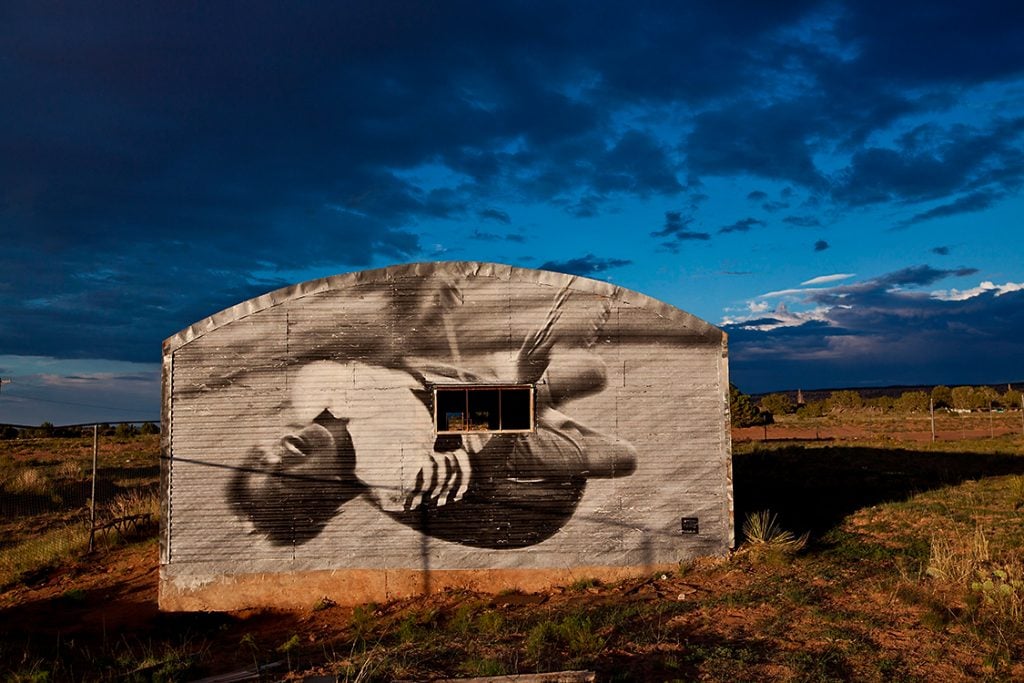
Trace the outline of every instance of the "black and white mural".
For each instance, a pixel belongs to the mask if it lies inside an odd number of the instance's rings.
[[[200,582],[215,574],[343,568],[461,569],[650,564],[728,548],[732,531],[724,335],[714,327],[665,304],[605,283],[554,273],[462,262],[404,265],[304,283],[236,306],[188,328],[165,342],[165,520],[163,552],[164,577]],[[699,519],[699,534],[683,533],[681,519]]]

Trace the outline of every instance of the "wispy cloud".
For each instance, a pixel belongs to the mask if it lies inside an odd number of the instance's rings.
[[[511,217],[507,212],[492,208],[488,208],[477,212],[481,218],[490,220],[505,224],[511,224]]]
[[[539,269],[585,276],[591,276],[603,273],[609,270],[630,265],[632,261],[624,259],[610,258],[600,258],[590,253],[584,256],[563,261],[549,261],[542,264]]]
[[[692,217],[684,217],[679,211],[669,211],[665,213],[664,227],[660,230],[651,233],[651,237],[665,238],[662,245],[673,251],[678,251],[681,243],[688,241],[706,241],[710,239],[710,234],[706,232],[690,230],[690,226],[693,221]]]
[[[820,219],[816,216],[807,215],[799,216],[794,215],[792,216],[787,216],[782,219],[784,223],[799,227],[820,227],[822,224]]]
[[[765,225],[765,221],[756,218],[748,217],[723,227],[719,229],[719,233],[748,232],[751,228]]]
[[[812,286],[824,284],[828,284],[856,277],[856,274],[850,273],[838,273],[826,275],[817,276],[801,283],[801,286]]]

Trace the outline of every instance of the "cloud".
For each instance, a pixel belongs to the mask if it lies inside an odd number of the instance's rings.
[[[762,202],[768,198],[768,194],[763,191],[759,190],[748,192],[747,199],[756,202]]]
[[[548,261],[539,266],[540,269],[590,277],[607,271],[611,269],[631,265],[632,261],[623,259],[611,258],[599,258],[590,253],[585,256],[564,261]]]
[[[829,284],[855,277],[857,275],[850,273],[838,273],[826,275],[817,276],[801,283],[801,286],[812,286],[824,284]]]
[[[52,423],[63,424],[128,420],[159,420],[160,367],[157,363],[149,364],[88,360],[72,361],[47,357],[5,356],[5,375],[0,398],[0,408],[7,423],[35,425],[43,421],[37,417],[42,413]]]
[[[855,206],[889,202],[913,203],[928,202],[963,193],[958,199],[915,215],[903,224],[909,225],[933,218],[980,210],[989,206],[1008,192],[1018,188],[1024,180],[1024,152],[1021,148],[1021,138],[1024,133],[1024,118],[997,120],[987,127],[969,126],[961,124],[944,127],[934,123],[920,126],[901,136],[893,147],[868,147],[853,153],[849,166],[837,175],[831,193],[838,200]]]
[[[966,277],[975,274],[979,271],[975,268],[964,267],[953,269],[935,269],[926,265],[920,265],[900,269],[868,281],[868,285],[874,287],[913,286],[925,286],[949,277]]]
[[[681,212],[675,211],[666,211],[665,216],[664,226],[661,230],[650,233],[652,237],[667,238],[662,245],[672,251],[677,251],[683,241],[705,241],[710,239],[710,233],[690,230],[689,227],[694,219],[682,216]]]
[[[824,240],[817,240],[814,245],[814,252],[820,252],[826,250],[830,248],[830,246],[828,242]]]
[[[805,302],[816,305],[841,308],[853,305],[858,301],[862,303],[886,299],[892,292],[907,291],[907,297],[927,297],[926,293],[906,290],[928,286],[941,280],[953,277],[967,277],[975,274],[979,271],[974,268],[936,269],[926,265],[918,265],[897,270],[864,281],[831,287],[803,291]]]
[[[783,218],[783,222],[799,227],[821,227],[821,223],[820,219],[814,216],[788,216]]]
[[[471,233],[470,238],[479,241],[491,242],[503,239],[501,235],[494,233],[487,232],[476,229]]]
[[[836,27],[839,39],[857,42],[858,52],[850,67],[854,77],[902,84],[953,86],[985,80],[996,80],[1018,73],[1024,54],[1019,35],[1019,25],[1007,19],[1011,6],[1001,2],[981,2],[969,12],[953,11],[951,7],[938,12],[935,5],[924,0],[914,0],[895,6],[877,2],[847,4]],[[985,37],[985,51],[979,51],[977,40],[980,35]]]
[[[951,250],[949,246],[936,246],[938,247],[933,247],[930,251],[935,254],[944,256],[949,254]]]
[[[519,243],[523,243],[527,240],[523,234],[516,232],[512,232],[505,234],[494,233],[475,229],[469,236],[470,239],[483,242],[488,242],[509,241]]]
[[[510,224],[511,220],[510,215],[506,212],[492,208],[488,208],[478,212],[478,215],[483,219],[493,220],[494,221],[505,224]]]
[[[720,228],[719,233],[744,232],[748,232],[752,227],[759,226],[764,226],[765,222],[759,219],[749,217]]]
[[[778,201],[768,201],[762,204],[762,209],[770,213],[774,213],[791,207],[788,202]]]
[[[748,392],[788,388],[858,385],[870,376],[877,385],[945,382],[949,384],[1004,381],[1024,375],[1024,283],[994,284],[988,281],[967,290],[909,291],[892,285],[928,284],[944,277],[955,277],[972,269],[941,271],[921,266],[890,273],[852,285],[802,294],[811,308],[794,311],[782,305],[769,314],[761,310],[725,321],[724,328],[730,335],[730,362],[735,376],[742,376]]]
[[[771,291],[758,295],[758,298],[773,298],[790,296],[803,294],[807,292],[808,290],[801,288],[789,288],[787,289],[777,290]]]
[[[901,228],[937,218],[951,216],[964,213],[970,213],[980,211],[991,206],[999,199],[1005,196],[1005,192],[998,192],[989,190],[970,193],[955,200],[914,215],[909,219],[901,223]]]
[[[998,297],[1012,292],[1016,292],[1024,290],[1024,283],[1018,283],[1008,282],[1001,285],[997,285],[990,281],[983,281],[976,287],[964,290],[953,289],[947,290],[939,290],[931,293],[931,297],[945,301],[962,301],[974,298],[982,294],[990,293]]]
[[[813,160],[813,149],[807,141],[807,112],[794,103],[782,103],[758,108],[747,101],[724,108],[709,111],[696,115],[693,128],[685,142],[688,164],[692,171],[704,175],[723,176],[744,173],[767,179],[791,181],[807,187],[820,187],[824,181]]]

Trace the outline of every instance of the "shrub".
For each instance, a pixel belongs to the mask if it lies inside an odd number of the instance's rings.
[[[796,411],[796,406],[788,394],[782,393],[772,393],[761,398],[759,405],[761,409],[775,415],[779,415],[790,414]]]
[[[858,392],[851,390],[839,390],[831,393],[829,398],[826,403],[828,409],[833,412],[840,412],[862,408],[864,403],[862,398]]]

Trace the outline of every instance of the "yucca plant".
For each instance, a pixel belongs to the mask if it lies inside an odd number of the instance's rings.
[[[764,510],[748,514],[742,528],[747,544],[761,548],[791,553],[797,552],[805,547],[808,539],[807,533],[798,536],[791,532],[782,528],[778,524],[776,515],[768,510]]]

